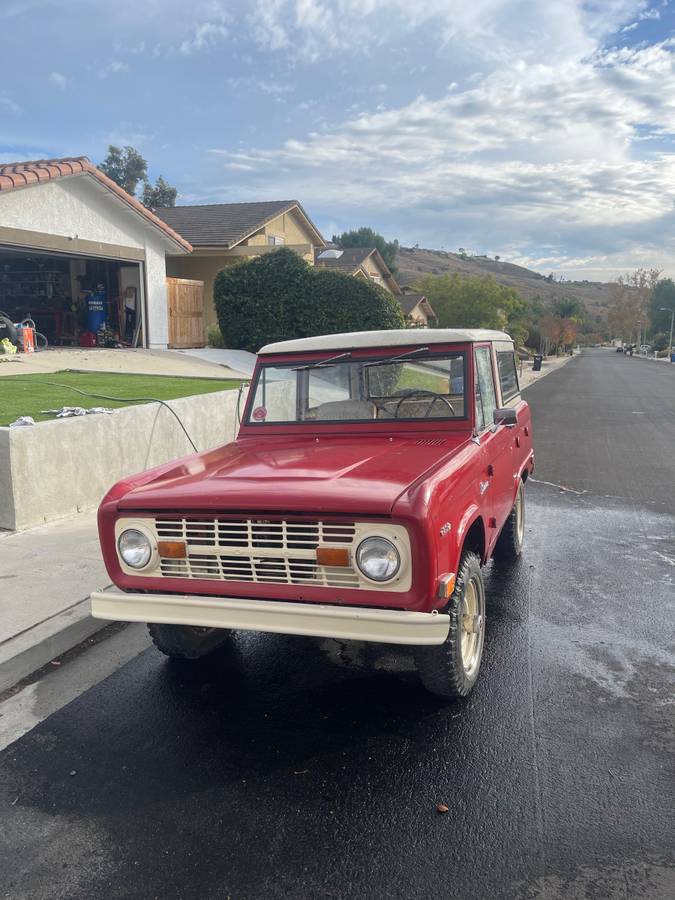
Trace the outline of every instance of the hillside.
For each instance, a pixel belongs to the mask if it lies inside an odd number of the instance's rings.
[[[401,286],[409,286],[426,274],[439,275],[457,273],[463,276],[480,276],[491,275],[501,284],[515,289],[523,297],[527,299],[538,297],[546,301],[553,301],[559,298],[572,295],[577,297],[583,302],[590,313],[605,317],[609,298],[609,284],[601,282],[576,281],[555,282],[532,270],[514,264],[485,257],[461,257],[457,254],[441,251],[400,247],[395,261],[399,271],[398,280]]]

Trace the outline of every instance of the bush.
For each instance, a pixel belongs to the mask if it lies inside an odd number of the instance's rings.
[[[313,268],[290,249],[283,248],[246,262],[228,267],[217,274],[214,286],[214,301],[222,336],[227,346],[255,352],[264,344],[275,341],[329,333],[398,328],[404,328],[404,317],[397,300],[380,287],[368,281],[323,268]]]
[[[207,329],[207,343],[209,347],[218,348],[225,348],[225,343],[220,328],[217,323],[211,323]]]

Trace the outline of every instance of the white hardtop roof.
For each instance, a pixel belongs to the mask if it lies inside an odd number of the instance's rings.
[[[379,330],[325,335],[268,344],[261,348],[259,354],[293,353],[328,350],[345,350],[368,348],[405,346],[492,341],[513,343],[512,337],[502,331],[483,329],[451,329],[417,328],[413,329]]]

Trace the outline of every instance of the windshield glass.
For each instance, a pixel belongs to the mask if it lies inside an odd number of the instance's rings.
[[[350,359],[351,354],[341,354],[339,360],[334,354],[326,358],[326,362],[298,363],[286,366],[261,365],[256,379],[247,424],[254,425],[311,422],[330,422],[393,419],[407,420],[428,418],[461,419],[466,417],[465,392],[465,354],[461,352],[427,353],[393,354],[390,358]]]

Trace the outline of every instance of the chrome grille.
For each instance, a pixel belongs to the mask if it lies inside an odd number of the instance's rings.
[[[327,545],[336,545],[348,548],[354,543],[356,532],[355,523],[332,523],[317,521],[296,521],[257,519],[156,519],[154,523],[158,540],[181,540],[187,542],[187,559],[160,559],[160,571],[163,576],[227,581],[359,588],[359,576],[352,567],[324,567],[316,562],[316,547]]]

